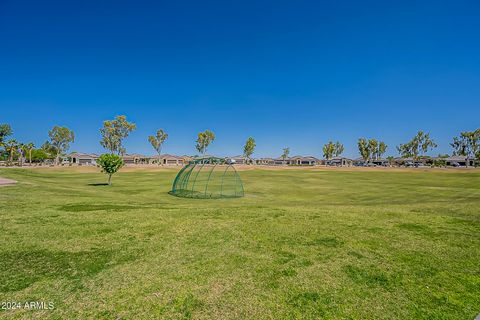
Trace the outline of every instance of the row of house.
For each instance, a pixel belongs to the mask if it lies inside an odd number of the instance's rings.
[[[427,166],[431,166],[435,165],[440,166],[466,167],[467,166],[472,167],[476,165],[475,159],[462,156],[451,156],[447,157],[422,157],[417,159],[409,158],[405,158],[399,157],[391,159],[375,159],[370,161],[366,161],[361,158],[353,159],[353,165],[356,166],[401,166],[412,167]]]
[[[325,161],[312,156],[300,156],[288,157],[284,159],[280,157],[276,158],[268,158],[248,159],[242,156],[235,156],[233,157],[226,157],[231,163],[240,164],[277,165],[289,165],[312,166],[325,164]],[[152,156],[147,156],[139,154],[127,154],[123,156],[124,163],[128,165],[143,164],[150,165],[148,164],[177,165],[184,165],[195,157],[189,156],[179,156],[167,154]],[[63,158],[63,164],[82,165],[96,165],[96,161],[99,157],[99,155],[90,153],[80,153],[76,152],[68,155]],[[346,165],[345,160],[342,165]],[[330,161],[334,162],[335,158]]]
[[[185,156],[177,156],[168,154],[152,156],[147,156],[139,154],[127,154],[122,157],[125,164],[129,165],[148,164],[152,164],[175,165],[182,166],[186,163],[191,160],[191,157]],[[63,164],[82,165],[96,165],[96,162],[100,155],[95,154],[85,153],[80,153],[76,152],[68,155],[63,158]]]
[[[312,156],[300,156],[286,157],[285,159],[281,157],[275,158],[264,158],[248,159],[243,156],[235,156],[227,159],[233,160],[234,163],[239,164],[246,164],[269,165],[298,165],[311,166],[318,165],[322,164],[322,160]]]
[[[273,166],[315,166],[319,165],[344,167],[355,166],[405,166],[409,167],[428,166],[441,163],[445,166],[452,166],[456,167],[471,166],[475,166],[475,160],[462,156],[440,157],[423,157],[414,161],[414,158],[408,158],[378,159],[366,161],[361,158],[351,159],[344,157],[335,157],[331,159],[319,159],[313,156],[302,156],[298,155],[292,157],[262,158],[248,159],[243,156],[226,157],[229,162],[240,165],[247,164],[251,164]],[[139,154],[127,154],[122,157],[126,165],[153,165],[157,164],[178,166],[182,166],[195,158],[190,156],[179,156],[167,154],[152,156],[147,156]],[[63,158],[63,164],[82,165],[95,165],[99,155],[95,154],[80,153],[75,152]]]

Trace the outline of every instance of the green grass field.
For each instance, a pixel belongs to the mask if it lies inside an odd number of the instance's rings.
[[[0,169],[0,176],[19,180],[19,185],[0,188],[1,247],[0,252],[0,301],[42,301],[55,303],[54,310],[1,310],[0,318],[49,319],[404,319],[473,319],[480,311],[480,172],[437,171],[273,170],[254,170],[239,172],[244,181],[246,197],[237,199],[203,200],[177,198],[168,194],[177,170],[121,172],[114,177],[112,187],[98,185],[107,179],[100,173],[82,173],[72,169],[53,170]]]

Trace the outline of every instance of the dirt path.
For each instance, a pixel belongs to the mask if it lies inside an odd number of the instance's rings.
[[[13,180],[0,177],[0,186],[12,185],[17,183],[17,181]]]

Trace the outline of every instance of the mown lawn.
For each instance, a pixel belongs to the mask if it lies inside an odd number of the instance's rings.
[[[438,172],[359,171],[255,170],[241,172],[247,195],[242,199],[208,200],[182,199],[168,195],[176,170],[124,172],[115,176],[111,187],[94,184],[105,182],[101,173],[81,173],[71,169],[55,170],[0,169],[0,176],[19,180],[19,185],[0,188],[0,301],[42,301],[55,303],[54,310],[0,310],[0,318],[49,319],[337,319],[474,319],[480,312],[480,172]]]

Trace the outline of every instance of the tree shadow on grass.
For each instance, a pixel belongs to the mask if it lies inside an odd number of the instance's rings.
[[[88,186],[107,186],[110,184],[106,183],[92,183],[88,184]]]

